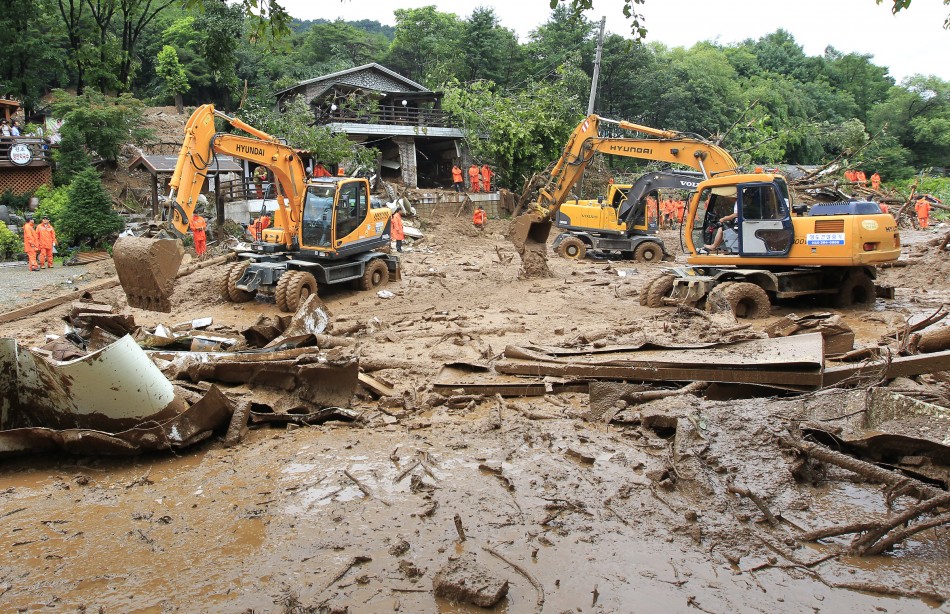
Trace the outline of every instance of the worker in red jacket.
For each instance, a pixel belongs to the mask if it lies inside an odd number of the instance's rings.
[[[491,177],[495,174],[490,168],[487,164],[483,164],[480,170],[482,185],[486,193],[491,192]]]
[[[313,173],[313,177],[328,177],[332,176],[328,169],[324,165],[323,161],[318,161],[314,169]]]
[[[468,174],[470,182],[471,191],[477,193],[481,191],[481,187],[480,172],[478,166],[472,163],[468,170]]]
[[[876,171],[870,178],[871,182],[871,186],[875,191],[879,190],[881,183],[881,177]]]
[[[190,222],[190,226],[193,236],[196,255],[202,259],[206,251],[206,233],[207,223],[205,219],[196,212],[193,215]]]
[[[402,243],[405,238],[404,227],[400,211],[397,209],[393,214],[391,220],[391,238],[396,242],[396,252],[402,252]]]
[[[487,215],[482,206],[478,205],[475,210],[473,217],[473,223],[475,227],[480,229],[484,228],[487,222]]]
[[[27,217],[23,229],[23,248],[28,257],[29,265],[29,271],[35,271],[39,270],[37,263],[38,240],[34,224],[33,217]]]
[[[915,202],[915,210],[919,224],[922,229],[927,229],[929,226],[929,217],[931,206],[929,202],[926,198],[922,197]]]
[[[39,227],[36,230],[37,244],[39,251],[39,255],[38,268],[43,268],[44,262],[48,268],[52,268],[53,264],[53,248],[57,243],[55,230],[51,225],[48,218],[44,216]]]

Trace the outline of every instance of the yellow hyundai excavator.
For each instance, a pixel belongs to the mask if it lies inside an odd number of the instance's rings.
[[[209,104],[196,109],[186,124],[184,139],[170,185],[170,219],[165,230],[175,238],[119,238],[112,251],[121,284],[132,306],[169,312],[174,280],[184,253],[179,238],[185,237],[209,168],[213,167],[215,156],[221,154],[257,163],[272,172],[279,187],[274,223],[249,249],[238,253],[238,261],[229,266],[220,282],[221,297],[232,302],[250,301],[256,294],[272,295],[280,310],[293,312],[310,295],[316,293],[319,285],[351,282],[368,291],[400,276],[399,258],[389,254],[391,210],[383,206],[374,206],[366,178],[327,177],[308,180],[298,152],[269,134],[216,110]],[[214,120],[217,116],[252,136],[216,132]]]
[[[732,156],[719,146],[699,137],[590,115],[576,127],[553,170],[550,185],[542,190],[529,212],[515,219],[508,234],[522,257],[543,253],[554,217],[596,152],[680,164],[701,171],[704,178],[691,196],[681,229],[681,243],[689,265],[667,269],[640,291],[640,303],[655,308],[669,303],[704,304],[711,311],[730,309],[739,317],[759,318],[769,313],[770,300],[808,295],[830,295],[838,306],[875,301],[875,264],[896,260],[900,253],[900,237],[893,217],[882,213],[875,202],[848,202],[796,207],[783,176],[766,173],[743,174]],[[642,134],[648,137],[599,136],[602,123]]]

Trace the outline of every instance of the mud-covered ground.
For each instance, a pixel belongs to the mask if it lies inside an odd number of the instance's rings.
[[[361,359],[394,365],[373,374],[395,385],[399,402],[353,399],[365,420],[292,429],[259,428],[234,449],[214,440],[183,454],[121,459],[38,457],[2,461],[0,474],[0,610],[142,612],[344,611],[355,612],[472,612],[481,608],[451,604],[433,596],[432,577],[453,557],[470,554],[511,587],[497,612],[798,612],[946,612],[939,598],[950,595],[950,533],[940,528],[919,535],[886,557],[828,557],[843,539],[802,547],[793,537],[801,530],[878,518],[887,512],[881,488],[835,468],[812,483],[797,483],[790,474],[791,459],[774,441],[807,414],[833,418],[859,408],[864,396],[830,391],[801,398],[710,401],[687,395],[639,405],[637,418],[619,426],[585,420],[589,396],[577,392],[501,402],[492,398],[455,409],[436,402],[430,386],[443,363],[490,361],[509,344],[559,344],[585,338],[709,340],[715,329],[685,313],[640,307],[636,291],[655,269],[621,262],[549,260],[554,277],[535,281],[518,280],[517,258],[502,234],[506,222],[494,220],[480,233],[452,211],[420,219],[427,239],[403,254],[403,280],[388,287],[396,295],[389,299],[341,288],[321,292],[334,318],[371,324],[358,338]],[[938,263],[882,271],[882,281],[898,284],[896,301],[879,301],[871,311],[842,311],[861,342],[873,342],[908,315],[928,313],[949,299],[947,277],[933,274]],[[181,279],[171,315],[130,309],[139,324],[171,323],[209,315],[219,324],[241,329],[277,309],[265,303],[226,304],[217,299],[217,266]],[[67,306],[0,327],[0,335],[40,344],[44,330],[58,331]],[[742,485],[761,496],[782,521],[771,528],[750,501],[727,492],[728,484]],[[758,330],[783,314],[827,310],[810,302],[773,309],[772,317],[752,324]],[[126,307],[119,289],[96,293],[95,298]],[[933,233],[905,233],[904,243],[923,244]],[[467,538],[460,540],[456,514]],[[666,244],[679,245],[671,231]]]

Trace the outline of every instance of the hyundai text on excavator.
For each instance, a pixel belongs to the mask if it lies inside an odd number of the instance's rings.
[[[399,259],[389,254],[391,210],[374,206],[366,178],[327,177],[308,180],[298,152],[274,137],[243,122],[215,110],[211,104],[197,108],[186,124],[185,136],[171,181],[168,201],[171,211],[166,230],[176,238],[185,237],[208,169],[213,166],[215,155],[227,155],[263,166],[272,172],[279,187],[273,227],[264,230],[262,239],[236,255],[239,261],[230,265],[220,282],[220,293],[225,300],[244,303],[258,294],[272,295],[280,310],[293,312],[310,295],[316,293],[319,285],[352,282],[367,291],[401,275]],[[177,239],[120,238],[112,251],[121,284],[132,306],[168,312],[174,279],[184,253]],[[251,136],[216,132],[214,118],[219,117]]]
[[[877,203],[849,202],[796,207],[783,176],[766,173],[743,174],[732,156],[719,146],[699,137],[591,115],[582,121],[572,133],[552,173],[551,183],[540,191],[532,210],[514,220],[508,234],[525,262],[543,252],[553,220],[596,152],[680,164],[701,171],[704,178],[691,196],[681,229],[681,243],[688,265],[667,269],[640,290],[640,303],[655,308],[669,303],[704,304],[711,311],[730,308],[738,317],[761,317],[769,313],[770,300],[809,295],[829,295],[838,306],[875,301],[875,264],[897,260],[900,253],[900,237],[893,217],[882,213]],[[602,137],[599,133],[600,124],[607,124],[648,137]],[[736,228],[723,228],[721,241],[714,247],[721,219],[734,216]]]
[[[672,259],[657,231],[660,214],[658,209],[661,189],[674,189],[694,191],[703,177],[700,172],[667,170],[644,174],[632,184],[609,184],[606,198],[595,200],[571,200],[561,205],[555,217],[555,226],[565,230],[552,242],[552,247],[560,256],[570,259],[583,259],[588,251],[603,254],[618,254],[621,258],[646,263]]]

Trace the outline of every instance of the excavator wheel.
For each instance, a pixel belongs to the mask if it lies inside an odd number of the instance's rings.
[[[729,310],[739,319],[757,319],[766,317],[770,314],[771,306],[768,296],[764,290],[755,284],[747,282],[725,282],[713,288],[707,296],[706,310],[713,313]]]
[[[249,266],[250,262],[238,262],[230,265],[226,270],[220,286],[222,298],[227,301],[238,303],[248,302],[253,299],[255,293],[242,290],[237,288],[236,285],[243,275],[245,270]]]
[[[863,271],[857,270],[848,274],[842,282],[838,292],[833,298],[833,303],[835,307],[848,307],[855,304],[861,304],[865,305],[874,303],[876,299],[876,292],[873,280]]]
[[[639,294],[639,304],[642,306],[647,306],[647,300],[649,292],[651,285],[661,277],[670,274],[668,273],[661,273],[648,279],[643,285],[641,290]]]
[[[288,270],[283,273],[279,279],[275,289],[275,304],[280,311],[291,311],[288,306],[287,301],[287,289],[297,272],[297,271]]]
[[[663,255],[663,251],[660,245],[651,241],[647,241],[638,245],[634,253],[634,258],[637,262],[646,263],[653,263],[662,260]]]
[[[586,254],[587,247],[583,241],[576,237],[569,237],[565,239],[558,245],[557,252],[561,257],[573,260],[583,260]]]
[[[293,276],[287,285],[286,294],[286,301],[287,311],[294,312],[304,303],[309,296],[316,294],[318,288],[316,278],[310,273],[299,271],[295,271]]]
[[[646,306],[656,308],[665,306],[664,299],[670,296],[674,287],[675,274],[663,274],[653,281],[646,290]]]
[[[379,259],[376,259],[367,264],[364,274],[360,281],[360,289],[369,291],[377,288],[388,282],[389,276],[389,271],[386,263]]]

